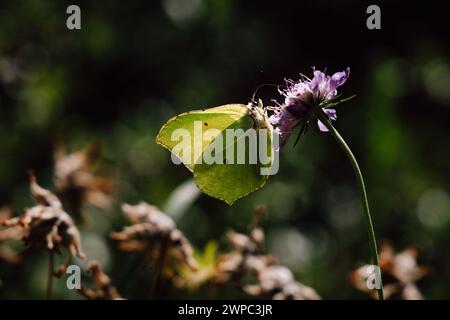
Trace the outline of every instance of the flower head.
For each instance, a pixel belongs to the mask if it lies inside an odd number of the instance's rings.
[[[337,120],[336,109],[325,108],[326,103],[337,97],[337,88],[345,83],[349,76],[350,72],[350,67],[344,71],[336,73],[329,77],[325,73],[318,70],[313,70],[314,77],[311,79],[303,75],[297,83],[292,80],[286,80],[286,89],[279,91],[284,98],[284,102],[275,108],[275,112],[269,119],[272,125],[274,125],[276,131],[280,136],[280,144],[284,145],[287,141],[293,129],[301,123],[310,121],[317,109],[321,107],[331,120]],[[318,120],[318,126],[321,131],[328,131],[324,124]]]

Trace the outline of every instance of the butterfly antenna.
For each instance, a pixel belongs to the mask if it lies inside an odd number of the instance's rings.
[[[261,84],[257,86],[255,90],[253,96],[252,94],[252,99],[251,101],[255,103],[257,102],[255,100],[256,96],[256,95],[261,88],[269,86],[272,87],[278,87],[278,85],[274,84]]]
[[[256,94],[260,87],[261,86],[257,84],[260,82],[262,75],[264,71],[262,70],[260,70],[257,75],[256,78],[255,82],[253,86],[253,92],[254,92],[252,96],[251,101],[252,103],[256,103],[255,98]]]

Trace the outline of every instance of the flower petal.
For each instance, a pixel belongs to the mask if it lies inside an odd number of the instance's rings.
[[[317,120],[317,124],[320,131],[324,132],[328,132],[329,131],[327,127],[319,120]]]
[[[332,75],[329,81],[329,85],[328,89],[331,91],[337,90],[336,89],[336,88],[344,84],[348,78],[350,74],[350,68],[347,68],[346,71],[338,72]]]
[[[310,83],[310,88],[313,94],[316,95],[317,95],[321,87],[323,87],[326,82],[327,78],[325,74],[322,72],[318,70],[317,70],[315,71],[314,72],[314,76]]]
[[[323,111],[328,117],[330,119],[334,121],[337,119],[337,113],[335,109],[332,109],[324,108]],[[319,120],[318,119],[318,124],[317,122],[320,131],[324,132],[328,132],[329,131],[325,125]]]
[[[325,109],[322,109],[324,113],[328,115],[328,116],[331,120],[336,121],[337,117],[337,114],[335,109],[327,108],[323,108]]]

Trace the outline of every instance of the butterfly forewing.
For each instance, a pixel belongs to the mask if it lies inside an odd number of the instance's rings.
[[[244,104],[230,104],[222,106],[200,110],[197,110],[184,113],[170,119],[161,129],[156,139],[157,143],[163,146],[172,152],[177,157],[178,157],[189,170],[193,171],[195,163],[197,163],[204,150],[214,139],[213,135],[215,130],[218,134],[243,118],[248,116],[249,110]],[[183,132],[188,133],[190,137],[182,136]],[[205,132],[210,133],[205,135]]]

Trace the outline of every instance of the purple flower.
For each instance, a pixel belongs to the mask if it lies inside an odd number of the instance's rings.
[[[275,130],[280,136],[280,146],[284,145],[287,141],[294,128],[303,122],[309,122],[320,107],[324,109],[323,110],[331,120],[336,120],[337,116],[335,109],[327,108],[323,108],[324,104],[337,96],[337,88],[345,83],[349,76],[350,72],[350,67],[344,71],[335,73],[331,77],[318,70],[313,71],[314,77],[311,79],[301,74],[301,79],[297,82],[290,80],[286,80],[286,89],[279,91],[284,97],[284,102],[276,107],[273,114],[269,119],[272,125],[275,126]],[[329,131],[323,123],[318,120],[318,128],[322,131]]]

